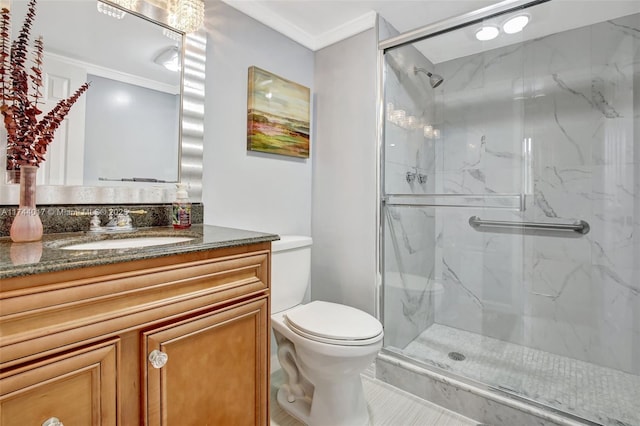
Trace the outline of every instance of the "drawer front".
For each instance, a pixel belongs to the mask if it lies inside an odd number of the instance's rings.
[[[24,357],[41,356],[59,347],[95,337],[112,335],[123,329],[130,329],[177,316],[209,306],[230,302],[246,297],[267,293],[269,286],[269,251],[263,251],[242,255],[180,263],[181,256],[177,256],[173,264],[118,274],[116,264],[112,274],[95,277],[89,282],[67,282],[66,287],[37,294],[25,294],[0,300],[0,364],[11,365],[26,361]]]
[[[266,287],[269,275],[268,264],[268,251],[260,251],[239,255],[218,257],[215,250],[201,255],[194,261],[193,256],[179,255],[159,259],[153,259],[147,262],[142,261],[130,262],[139,268],[127,271],[133,266],[126,264],[119,264],[69,271],[69,275],[59,274],[43,274],[21,278],[30,285],[17,290],[4,290],[8,286],[3,285],[3,290],[0,294],[0,304],[2,316],[6,319],[70,304],[79,305],[97,301],[137,296],[139,302],[145,302],[145,294],[161,292],[167,296],[178,296],[185,293],[202,290],[226,291],[259,283],[261,287]],[[49,282],[52,275],[57,278],[58,282]],[[76,277],[80,270],[82,277]],[[45,281],[47,285],[38,285]]]
[[[92,425],[109,426],[117,424],[117,373],[116,369],[119,343],[116,339],[111,341],[33,364],[0,374],[0,424],[4,426],[39,426],[44,424],[50,419],[57,418],[65,426],[83,426]]]
[[[254,426],[268,424],[268,376],[269,330],[268,303],[265,298],[222,311],[209,314],[143,334],[143,361],[146,380],[145,399],[147,425],[240,425]],[[154,367],[148,358],[151,353],[168,357]]]

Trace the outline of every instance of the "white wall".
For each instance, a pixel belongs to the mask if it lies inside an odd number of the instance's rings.
[[[316,52],[315,65],[316,117],[315,142],[312,148],[313,162],[313,189],[312,234],[314,241],[312,256],[311,299],[344,303],[374,314],[376,302],[376,231],[377,192],[376,90],[377,44],[375,31],[371,29]]]
[[[375,313],[377,207],[376,190],[376,95],[377,43],[373,29],[321,50],[315,53],[224,4],[207,2],[206,25],[208,29],[203,192],[204,223],[285,234],[292,233],[311,235],[314,239],[312,254],[311,298],[343,303]],[[311,156],[309,160],[246,152],[247,69],[252,64],[311,88],[312,97]]]
[[[205,208],[204,223],[284,234],[311,234],[311,170],[312,160],[250,152],[246,148],[247,85],[248,68],[254,65],[310,88],[313,95],[314,54],[307,49],[223,3],[207,2],[206,14],[207,44],[203,190],[203,201]],[[311,147],[315,144],[312,126]]]

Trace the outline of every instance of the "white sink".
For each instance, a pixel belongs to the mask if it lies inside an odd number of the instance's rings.
[[[137,237],[131,238],[113,239],[74,244],[66,246],[60,248],[64,250],[96,250],[119,249],[137,248],[144,247],[179,243],[193,240],[193,238],[187,237]]]

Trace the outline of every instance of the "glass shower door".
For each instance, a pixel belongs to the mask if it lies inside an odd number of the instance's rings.
[[[542,26],[543,18],[567,16],[566,3],[552,1],[387,49],[384,53],[384,111],[382,248],[385,349],[429,368],[434,368],[494,389],[602,424],[640,424],[636,401],[640,400],[640,206],[640,12],[627,3],[616,9],[612,3],[595,20],[556,27]],[[522,32],[483,42],[471,39],[481,26],[498,26],[516,16],[528,15],[530,23]]]

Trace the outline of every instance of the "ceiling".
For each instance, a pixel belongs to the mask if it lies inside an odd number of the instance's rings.
[[[377,12],[401,32],[404,32],[434,22],[481,8],[498,2],[493,0],[325,0],[222,0],[224,2],[312,50],[317,50],[373,27]]]
[[[428,25],[435,22],[479,9],[500,2],[492,0],[284,0],[222,0],[224,2],[312,50],[317,50],[354,35],[374,26],[376,13],[380,15],[401,33]],[[594,23],[640,11],[640,1],[596,0],[552,0],[543,8],[550,11],[542,23],[538,22],[538,31],[529,31],[528,37],[534,37]],[[467,50],[471,49],[468,38],[456,43],[452,40],[445,44],[440,43],[442,53],[441,57],[433,58],[437,61],[450,58],[446,51],[455,46],[466,46]],[[484,44],[483,49],[496,47]]]

